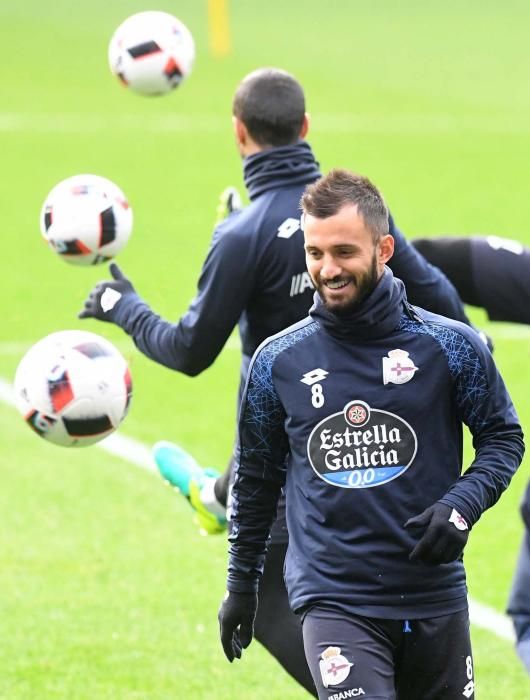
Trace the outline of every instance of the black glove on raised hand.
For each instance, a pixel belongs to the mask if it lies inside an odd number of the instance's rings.
[[[469,527],[464,518],[453,508],[447,505],[437,502],[425,510],[419,515],[408,520],[405,524],[405,528],[422,528],[424,532],[409,556],[410,561],[420,561],[426,564],[436,565],[451,562],[459,558],[467,542],[469,534]]]
[[[235,658],[241,658],[242,649],[248,647],[253,637],[254,629],[254,623],[257,607],[257,593],[240,593],[227,591],[218,614],[221,641],[225,655],[230,662]]]
[[[112,263],[109,267],[113,280],[100,282],[93,288],[84,304],[83,310],[78,314],[78,318],[95,318],[104,321],[112,322],[113,318],[112,311],[122,297],[135,292],[132,284],[123,274],[116,264]]]

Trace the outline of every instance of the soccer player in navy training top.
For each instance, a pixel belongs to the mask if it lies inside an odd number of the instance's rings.
[[[226,595],[219,612],[221,641],[230,661],[249,644],[269,534],[280,493],[285,486],[289,542],[284,571],[291,608],[301,616],[306,657],[320,698],[328,700],[362,697],[384,700],[450,700],[475,697],[463,552],[470,531],[485,510],[496,503],[523,458],[524,444],[516,413],[489,351],[471,328],[409,304],[403,284],[386,265],[395,250],[386,207],[376,188],[366,179],[338,169],[307,188],[302,200],[307,266],[317,292],[309,317],[263,342],[252,359],[241,407],[232,502],[231,542]],[[472,431],[475,459],[462,474],[462,424]]]
[[[176,324],[163,320],[140,298],[116,265],[110,266],[114,279],[97,285],[90,294],[80,315],[113,322],[130,334],[141,351],[156,362],[189,375],[197,375],[214,362],[237,323],[242,342],[241,391],[244,386],[251,355],[264,339],[303,318],[311,305],[313,289],[305,264],[299,205],[304,186],[317,180],[321,173],[311,148],[305,140],[309,126],[302,87],[291,75],[278,69],[264,68],[249,74],[238,86],[233,102],[233,120],[236,145],[243,160],[244,180],[250,200],[248,207],[233,212],[217,226],[199,278],[197,295],[182,318]],[[285,519],[279,514],[268,553],[256,625],[256,637],[309,692],[315,693],[303,652],[299,621],[288,608],[282,571],[287,542]],[[396,275],[405,281],[411,300],[434,311],[465,321],[466,317],[456,291],[443,274],[426,262],[405,239],[390,216],[389,224],[395,247],[394,255],[390,263]],[[156,447],[155,456],[162,473],[188,496],[199,510],[205,529],[214,530],[223,526],[228,478],[209,478],[189,456],[175,446],[163,444]],[[215,511],[213,516],[204,508],[204,502]]]

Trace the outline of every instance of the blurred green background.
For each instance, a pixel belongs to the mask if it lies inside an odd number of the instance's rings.
[[[258,66],[273,65],[290,70],[303,83],[312,120],[310,139],[324,171],[339,165],[367,174],[383,191],[398,224],[407,235],[494,233],[530,242],[528,183],[530,155],[530,56],[528,50],[529,3],[522,0],[421,1],[296,0],[232,0],[229,5],[232,52],[218,59],[209,50],[207,0],[174,2],[29,0],[0,3],[0,31],[3,49],[0,96],[0,211],[2,226],[0,376],[10,382],[21,356],[34,341],[55,330],[81,327],[107,336],[128,356],[134,381],[133,407],[120,432],[149,445],[162,438],[178,441],[204,464],[225,465],[233,440],[239,353],[235,336],[211,369],[191,380],[145,360],[119,329],[96,322],[81,322],[75,317],[93,283],[108,276],[106,267],[82,268],[66,265],[43,244],[39,232],[39,211],[47,192],[59,181],[76,173],[93,172],[116,181],[129,198],[135,215],[133,236],[117,260],[142,296],[164,317],[175,320],[188,307],[209,242],[218,195],[228,183],[242,187],[241,166],[233,144],[230,119],[232,94],[241,77]],[[196,698],[293,699],[307,697],[256,643],[242,662],[228,666],[217,638],[216,611],[224,589],[226,543],[223,537],[204,539],[195,532],[189,507],[157,478],[95,448],[66,450],[49,445],[30,432],[13,408],[0,403],[1,468],[0,511],[0,698],[89,700]],[[107,45],[116,26],[129,15],[145,9],[165,10],[182,18],[194,35],[198,51],[193,74],[176,92],[162,98],[142,98],[124,89],[107,69]],[[471,596],[502,613],[521,536],[518,503],[529,473],[524,463],[507,494],[473,531],[466,558]],[[478,698],[528,699],[530,686],[509,641],[473,627]],[[487,322],[480,312],[472,311],[473,319],[494,337],[497,360],[526,428],[530,425],[529,329]]]

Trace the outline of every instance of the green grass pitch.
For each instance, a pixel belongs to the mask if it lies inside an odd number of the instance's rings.
[[[233,440],[238,363],[237,341],[231,342],[214,366],[195,380],[180,376],[145,360],[118,328],[75,318],[91,286],[108,275],[106,267],[83,269],[64,264],[40,241],[38,215],[44,196],[61,178],[89,171],[115,180],[130,198],[135,217],[133,237],[117,260],[144,298],[164,317],[175,319],[187,308],[209,241],[218,193],[228,184],[243,185],[230,125],[231,95],[241,76],[260,65],[276,65],[292,71],[305,85],[312,122],[311,141],[324,170],[340,165],[367,174],[381,187],[397,221],[407,235],[493,233],[518,238],[529,244],[528,167],[530,160],[530,112],[528,32],[530,6],[522,0],[455,2],[372,0],[284,1],[231,0],[230,15],[233,49],[228,58],[214,59],[208,50],[207,0],[87,2],[1,2],[2,72],[0,99],[0,210],[2,230],[0,376],[10,381],[24,349],[51,331],[84,327],[117,342],[130,361],[135,391],[131,412],[120,431],[149,445],[161,438],[177,440],[206,465],[225,465]],[[306,696],[255,642],[237,665],[226,664],[217,637],[216,611],[224,589],[226,546],[224,538],[201,539],[194,529],[187,504],[152,475],[95,448],[64,451],[34,437],[11,406],[0,404],[1,476],[0,501],[0,698],[8,700],[141,700],[250,698],[293,700]],[[124,17],[144,9],[166,10],[179,16],[194,33],[198,55],[192,76],[177,92],[162,98],[140,98],[121,87],[108,71],[106,55],[109,37]],[[524,463],[510,490],[473,531],[466,557],[471,596],[502,613],[522,532],[517,506],[529,473]],[[478,699],[530,698],[530,685],[509,642],[486,630],[473,628]],[[529,329],[486,323],[480,313],[473,314],[496,341],[496,356],[526,429],[530,424]]]

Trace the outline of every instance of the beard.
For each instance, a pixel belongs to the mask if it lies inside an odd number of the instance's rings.
[[[333,281],[352,281],[356,291],[353,297],[345,301],[332,302],[327,299],[325,294],[326,286],[320,281],[317,286],[317,290],[326,308],[337,316],[346,317],[357,311],[364,301],[374,290],[379,280],[376,251],[374,251],[370,267],[366,272],[361,275],[351,275],[347,277],[343,276],[334,279]]]

